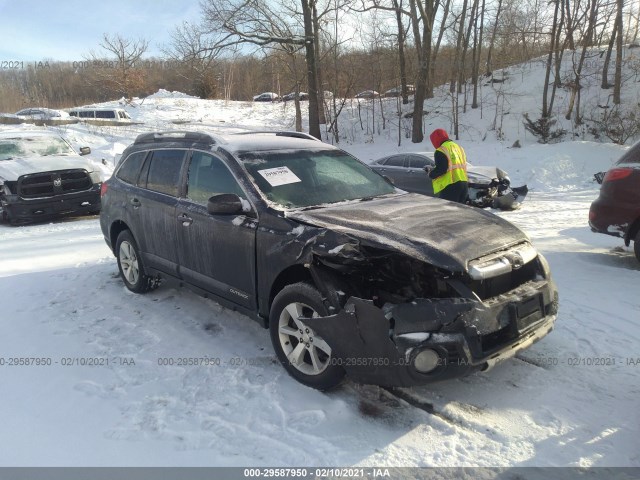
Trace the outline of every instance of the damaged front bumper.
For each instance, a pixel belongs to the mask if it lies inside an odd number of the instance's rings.
[[[389,386],[409,387],[462,376],[481,370],[486,370],[526,348],[549,333],[553,328],[558,308],[558,294],[552,279],[530,281],[507,293],[485,301],[473,298],[416,299],[412,302],[378,308],[372,301],[351,297],[339,313],[331,316],[309,319],[306,323],[332,347],[332,362],[343,367],[350,378],[357,382]]]

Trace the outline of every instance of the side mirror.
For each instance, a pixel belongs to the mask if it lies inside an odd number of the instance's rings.
[[[239,196],[231,193],[224,193],[222,194],[216,194],[209,198],[207,206],[208,213],[213,214],[238,214],[243,212],[243,205]]]
[[[80,150],[80,155],[82,156],[87,155],[91,153],[91,151],[90,147],[81,147]]]

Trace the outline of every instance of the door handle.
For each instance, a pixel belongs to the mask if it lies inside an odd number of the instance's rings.
[[[131,205],[135,208],[136,208],[140,207],[141,203],[137,198],[132,198],[130,201]]]
[[[193,222],[193,218],[192,218],[187,215],[183,213],[177,217],[178,221],[182,223],[183,226],[188,226]]]

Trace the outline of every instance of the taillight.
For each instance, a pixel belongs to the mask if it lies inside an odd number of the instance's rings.
[[[608,171],[605,176],[603,182],[604,183],[609,181],[613,181],[623,179],[631,175],[634,169],[630,168],[615,168]]]
[[[103,197],[106,193],[108,189],[108,187],[107,183],[103,182],[101,185],[100,192],[100,196]]]

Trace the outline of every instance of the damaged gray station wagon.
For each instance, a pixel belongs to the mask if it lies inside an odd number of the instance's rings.
[[[269,328],[276,355],[288,373],[303,384],[320,389],[335,387],[346,375],[355,381],[388,386],[413,386],[487,369],[543,337],[554,327],[559,298],[547,263],[520,229],[491,213],[438,199],[396,190],[386,179],[346,152],[296,132],[258,132],[221,137],[192,132],[143,133],[125,152],[112,178],[103,184],[101,226],[106,242],[115,254],[122,279],[129,289],[140,294],[157,286],[161,280],[175,280],[220,303],[250,315]]]

